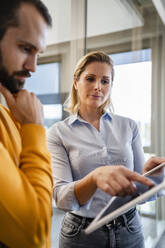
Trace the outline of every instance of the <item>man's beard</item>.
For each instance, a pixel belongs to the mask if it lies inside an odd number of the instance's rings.
[[[13,72],[12,76],[11,74],[10,76],[7,69],[3,64],[3,62],[1,48],[0,51],[0,83],[8,89],[12,94],[16,93],[24,87],[25,81],[17,79],[14,77],[17,76],[29,77],[31,76],[29,72],[30,71],[25,70],[23,71],[19,71]]]

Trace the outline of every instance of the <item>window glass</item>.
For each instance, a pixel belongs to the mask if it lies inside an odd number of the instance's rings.
[[[37,66],[37,71],[32,77],[27,79],[27,82],[25,88],[29,90],[31,92],[35,92],[35,93],[39,98],[43,105],[44,117],[44,124],[46,128],[48,128],[56,122],[61,120],[62,118],[62,106],[61,102],[60,85],[60,63],[55,62],[55,63],[42,64]]]
[[[115,114],[120,114],[118,115],[126,116],[135,120],[138,124],[141,134],[143,146],[151,146],[151,69],[152,65],[151,60],[151,49],[144,49],[136,52],[131,52],[116,54],[111,55],[115,65],[115,76],[112,91],[112,100],[114,108]]]
[[[46,104],[48,105],[43,105],[44,113],[44,124],[46,128],[48,128],[56,122],[61,120],[62,118],[62,104]]]
[[[25,88],[29,90],[30,91],[35,92],[35,94],[40,95],[51,94],[55,93],[59,93],[60,89],[59,90],[60,80],[60,63],[50,63],[46,64],[42,64],[37,66],[37,70],[32,77],[27,79],[27,82]]]

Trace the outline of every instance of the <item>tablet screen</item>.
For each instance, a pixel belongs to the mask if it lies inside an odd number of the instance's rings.
[[[94,231],[103,225],[104,225],[114,219],[128,211],[130,209],[136,206],[136,204],[142,203],[150,199],[150,200],[154,198],[155,199],[159,191],[159,196],[162,195],[160,192],[162,189],[165,189],[165,184],[164,175],[162,172],[160,175],[154,176],[146,176],[149,178],[156,184],[153,188],[149,189],[147,186],[137,182],[135,183],[136,187],[136,190],[134,194],[130,196],[120,197],[112,197],[108,204],[104,207],[96,217],[87,228],[85,231],[86,233],[90,233]]]

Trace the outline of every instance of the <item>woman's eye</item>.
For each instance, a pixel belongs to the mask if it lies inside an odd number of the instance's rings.
[[[102,84],[109,84],[109,81],[107,80],[102,80]]]
[[[87,81],[92,82],[94,81],[94,78],[90,78],[92,77],[88,78],[87,77]]]

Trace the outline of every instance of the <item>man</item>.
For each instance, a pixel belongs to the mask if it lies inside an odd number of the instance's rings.
[[[0,2],[0,91],[5,98],[8,106],[10,110],[8,110],[1,105],[0,108],[0,237],[1,247],[20,248],[45,248],[50,247],[50,235],[52,183],[50,156],[46,146],[45,130],[43,126],[42,106],[39,100],[34,94],[22,89],[25,82],[25,78],[31,76],[30,73],[35,72],[36,68],[37,57],[39,53],[44,51],[45,47],[45,40],[47,35],[48,27],[51,26],[51,18],[44,4],[39,0],[6,0]]]

